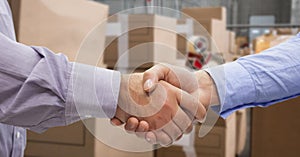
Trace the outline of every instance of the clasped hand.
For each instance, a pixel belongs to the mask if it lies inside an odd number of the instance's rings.
[[[127,75],[122,75],[119,97],[118,105],[115,116],[111,121],[115,125],[120,125],[125,123],[125,129],[130,133],[134,133],[141,138],[145,138],[150,144],[159,144],[163,146],[168,146],[181,137],[185,133],[189,133],[192,129],[192,125],[194,121],[202,121],[206,115],[207,107],[212,103],[218,103],[216,102],[211,102],[217,100],[214,95],[217,95],[213,82],[207,72],[201,71],[194,73],[182,68],[169,65],[158,64],[144,73]]]

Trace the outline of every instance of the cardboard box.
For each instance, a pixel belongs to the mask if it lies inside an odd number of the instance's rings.
[[[278,45],[282,43],[287,41],[293,37],[296,37],[293,35],[280,35],[276,36],[276,38],[270,42],[270,47],[273,47]]]
[[[252,111],[252,125],[251,148],[251,156],[254,157],[283,157],[281,156],[294,157],[299,156],[300,152],[299,145],[300,133],[300,116],[299,118],[300,110],[300,97],[299,97],[283,102],[282,102],[267,108],[254,108]]]
[[[295,36],[291,35],[278,35],[269,34],[261,36],[253,40],[253,46],[255,53],[259,53],[269,48],[273,47],[282,43],[288,40],[293,37]]]
[[[295,35],[299,32],[299,28],[278,28],[276,29],[277,35],[285,35],[283,36],[288,35],[288,36],[291,35]]]
[[[247,113],[246,109],[244,109],[236,112],[236,144],[236,153],[237,155],[241,155],[241,154],[244,150],[246,144],[247,136]]]
[[[235,39],[236,42],[236,46],[237,44],[238,48],[240,48],[244,45],[249,43],[248,40],[248,38],[243,36],[240,36],[236,37],[236,41]]]
[[[20,16],[19,17],[20,13],[20,0],[8,0],[9,3],[12,11],[14,26],[16,34],[17,40],[18,38],[19,22],[20,18],[19,20]]]
[[[198,25],[196,22],[194,25],[194,35],[198,35],[203,36],[207,38],[210,46],[209,49],[210,50],[216,53],[221,53],[230,51],[229,50],[229,42],[228,40],[229,36],[228,32],[227,32],[224,24],[219,20],[214,19],[211,19],[207,20],[198,20]],[[186,42],[185,35],[183,34],[180,36],[179,36],[177,40],[178,44],[178,48],[180,51],[181,53],[184,49],[184,46],[186,46],[187,40]],[[185,51],[184,55],[186,53]]]
[[[44,46],[57,53],[64,53],[72,61],[74,61],[83,40],[94,27],[108,16],[108,6],[91,1],[79,0],[66,0],[62,1],[58,0],[21,0],[21,4],[19,35],[19,42],[29,45]],[[105,26],[104,24],[98,32],[99,36],[97,43],[98,48],[104,49],[104,42]]]
[[[125,68],[131,68],[135,67],[146,68],[150,67],[154,64],[144,64],[151,61],[164,62],[171,63],[176,60],[176,32],[175,34],[176,26],[176,20],[168,17],[153,15],[135,14],[137,15],[128,15],[128,29],[136,29],[129,31],[128,36],[128,43],[121,43],[124,44],[128,44],[129,51],[128,64],[129,65],[125,65]],[[110,67],[114,67],[119,57],[118,40],[114,37],[108,36],[106,41],[109,46],[105,49],[104,62]],[[123,64],[119,66],[124,66]],[[115,38],[115,40],[111,40]]]
[[[187,38],[185,34],[178,34],[177,37],[177,50],[180,54],[178,55],[178,59],[179,58],[186,55],[187,53]]]
[[[98,140],[86,129],[84,125],[80,122],[67,127],[60,127],[51,129],[45,133],[40,135],[32,132],[28,132],[28,138],[26,150],[25,155],[27,157],[35,156],[42,157],[103,157],[101,156],[109,157],[113,157],[117,156],[120,157],[153,157],[153,152],[134,153],[117,150],[105,144]],[[99,122],[99,119],[90,119],[85,123],[96,124],[94,129],[102,129],[99,125],[104,123]],[[123,139],[118,138],[119,141]]]
[[[188,40],[187,34],[183,33],[178,33],[177,36],[177,48],[178,54],[177,58],[180,58],[185,59],[185,57],[187,53],[187,43],[189,39]],[[178,19],[177,21],[177,25],[186,25],[187,20],[185,19]]]
[[[206,36],[210,40],[211,50],[218,53],[220,52],[225,53],[223,52],[228,52],[229,48],[228,33],[226,29],[226,24],[227,26],[226,19],[226,8],[222,7],[208,8],[198,8],[194,7],[196,8],[186,8],[182,9],[182,12],[187,15],[193,18],[197,23],[194,24],[194,34],[197,35],[202,35]],[[204,27],[210,35],[210,37],[205,34],[203,30],[203,26]],[[202,25],[202,26],[199,26],[199,24]]]
[[[193,7],[189,8],[183,8],[182,11],[185,14],[198,20],[203,19],[217,19],[221,21],[225,24],[227,23],[227,17],[226,8],[224,7],[218,7],[204,8],[196,7]]]
[[[270,46],[271,41],[272,41],[277,37],[272,34],[267,34],[265,35],[260,36],[253,40],[253,48],[255,53],[259,53],[271,47]]]
[[[228,50],[223,52],[223,56],[226,62],[231,62],[235,60],[235,59],[238,55],[237,50],[238,52],[237,47],[235,43],[235,33],[231,31],[226,31],[224,36],[226,37],[226,36],[228,37],[227,41],[225,40],[223,41],[224,43],[225,48],[224,49],[228,48]]]
[[[198,138],[198,134],[200,126],[196,127],[195,147],[197,154],[197,156],[204,157],[235,157],[236,151],[236,114],[232,114],[227,120],[219,119],[214,127],[210,132],[209,134],[202,138]],[[168,156],[177,157],[186,157],[184,152],[182,151],[182,147],[176,146],[171,146],[173,147],[165,148],[160,148],[157,152],[157,157],[170,157]]]

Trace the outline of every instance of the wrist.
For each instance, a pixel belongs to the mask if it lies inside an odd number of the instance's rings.
[[[124,99],[126,93],[124,92],[128,91],[127,84],[128,86],[128,80],[129,76],[127,75],[121,75],[120,86],[119,94],[118,98],[117,109],[116,107],[115,117],[119,119],[122,123],[126,122],[127,118],[128,117],[126,113],[121,107],[123,105],[124,107],[124,103],[127,101],[125,100]]]
[[[120,88],[118,102],[116,113],[115,117],[119,119],[124,122],[131,116],[138,116],[136,115],[137,113],[140,105],[142,106],[148,104],[149,102],[147,95],[144,91],[142,87],[142,81],[143,75],[138,73],[134,73],[136,74],[126,75],[122,75],[121,78]]]
[[[215,83],[211,76],[205,71],[201,70],[196,72],[195,73],[198,83],[198,86],[200,90],[200,102],[207,108],[211,105],[215,105],[220,104],[219,99],[219,97]]]

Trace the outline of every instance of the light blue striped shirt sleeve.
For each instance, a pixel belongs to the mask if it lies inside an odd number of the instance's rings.
[[[277,103],[300,95],[300,33],[296,36],[286,42],[265,51],[259,54],[243,57],[234,62],[211,68],[206,70],[212,77],[216,85],[220,100],[220,104],[218,108],[218,112],[224,119],[237,110],[245,108],[256,107],[266,107]]]

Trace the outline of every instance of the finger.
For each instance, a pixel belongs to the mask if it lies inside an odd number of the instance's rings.
[[[140,121],[140,122],[137,129],[136,130],[136,136],[140,138],[143,138],[144,140],[147,131],[149,130],[149,124],[145,121]]]
[[[205,118],[207,111],[205,107],[203,106],[199,100],[199,98],[191,95],[184,91],[177,89],[176,94],[177,102],[179,103],[181,108],[190,116],[194,116],[193,120],[195,118],[199,120],[201,120]],[[173,88],[175,88],[174,86]]]
[[[132,117],[128,119],[125,125],[125,130],[130,132],[134,132],[138,127],[139,123],[138,119],[134,118],[136,117]]]
[[[170,136],[163,131],[161,129],[160,131],[156,131],[154,132],[156,137],[157,143],[164,147],[166,147],[170,146],[173,142],[171,138],[169,137]]]
[[[164,125],[162,129],[164,132],[165,133],[170,137],[172,141],[170,142],[174,142],[177,138],[183,134],[182,130],[172,121],[169,122],[165,125]]]
[[[176,113],[172,120],[173,120],[176,125],[181,129],[181,132],[185,132],[187,129],[192,123],[192,121],[193,115],[188,116],[183,110],[179,108]]]
[[[149,143],[155,145],[153,144],[157,144],[157,141],[155,133],[152,131],[148,132],[147,132],[145,136],[146,136],[146,141]]]
[[[116,118],[112,118],[110,121],[111,124],[115,126],[118,126],[123,125],[122,121],[120,121],[120,120]]]
[[[144,89],[146,92],[150,92],[154,90],[155,89],[156,85],[159,81],[160,80],[165,80],[166,74],[167,76],[170,70],[169,68],[160,64],[159,64],[157,65],[156,65],[145,72],[144,71],[143,79]]]
[[[185,131],[184,133],[187,134],[191,133],[193,129],[193,125],[190,125]]]
[[[178,141],[184,136],[182,135],[180,136],[175,140]]]

